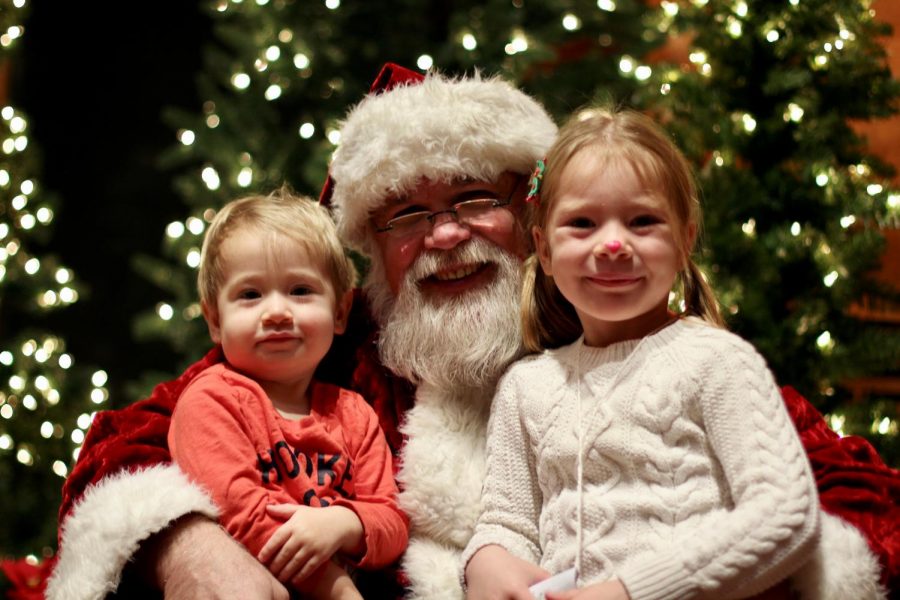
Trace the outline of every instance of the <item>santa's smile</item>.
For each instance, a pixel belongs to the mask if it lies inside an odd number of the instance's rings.
[[[444,269],[430,276],[440,281],[452,281],[462,279],[472,274],[487,265],[487,263],[480,263],[461,266],[450,269]]]
[[[480,285],[485,281],[493,277],[496,270],[496,264],[489,262],[480,262],[455,265],[441,269],[424,278],[420,279],[418,283],[421,289],[428,290],[457,293],[466,289]]]

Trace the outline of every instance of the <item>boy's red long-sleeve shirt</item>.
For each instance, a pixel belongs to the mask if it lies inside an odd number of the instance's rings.
[[[221,363],[207,368],[186,387],[176,406],[168,436],[172,456],[187,475],[205,488],[221,511],[220,523],[255,556],[283,521],[267,515],[267,504],[294,503],[317,507],[335,505],[347,507],[359,517],[364,529],[365,552],[355,563],[361,568],[375,569],[391,564],[404,551],[408,537],[408,521],[397,505],[391,453],[373,410],[357,393],[329,384],[313,381],[309,388],[310,414],[294,421],[279,416],[259,384]]]

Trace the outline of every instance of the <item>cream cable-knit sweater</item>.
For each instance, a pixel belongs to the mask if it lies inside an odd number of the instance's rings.
[[[816,543],[819,525],[817,492],[808,461],[764,358],[737,336],[694,319],[683,319],[648,337],[600,348],[586,347],[582,339],[569,346],[524,359],[512,366],[499,385],[489,426],[487,470],[483,495],[484,511],[462,557],[463,565],[482,546],[495,543],[555,574],[576,564],[578,487],[576,469],[579,446],[577,395],[580,388],[583,422],[583,552],[579,586],[618,577],[634,600],[706,597],[721,599],[745,597],[760,592],[796,571],[810,555]]]

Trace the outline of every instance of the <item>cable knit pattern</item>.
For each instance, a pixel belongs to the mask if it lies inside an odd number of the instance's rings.
[[[582,341],[523,360],[512,366],[499,385],[490,420],[483,514],[461,560],[463,565],[483,545],[496,544],[555,573],[574,565],[577,529],[578,393],[581,397],[584,484],[583,511],[583,557],[579,586],[619,577],[633,599],[740,598],[756,594],[795,572],[807,560],[816,544],[819,524],[818,499],[809,464],[773,378],[759,353],[737,336],[694,319],[683,319],[644,339],[628,341],[601,348],[585,347]]]

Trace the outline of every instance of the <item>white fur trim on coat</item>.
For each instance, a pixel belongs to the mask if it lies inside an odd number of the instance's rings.
[[[125,565],[138,549],[141,541],[164,528],[174,520],[189,513],[197,513],[216,520],[218,512],[208,495],[193,483],[174,465],[162,465],[138,471],[113,475],[88,488],[63,525],[59,557],[47,587],[46,598],[50,600],[100,600],[117,588]]]
[[[480,499],[486,466],[485,457],[486,430],[491,398],[490,393],[456,397],[441,392],[426,384],[417,389],[415,406],[406,413],[401,429],[407,438],[401,453],[401,467],[397,477],[401,490],[398,499],[400,506],[410,517],[410,542],[402,561],[402,568],[409,581],[408,600],[461,600],[464,596],[460,580],[460,566],[461,554],[472,535],[482,507]]]
[[[370,214],[392,196],[399,196],[411,190],[420,178],[441,181],[462,177],[491,182],[505,171],[530,173],[555,139],[557,128],[550,116],[538,102],[501,78],[483,78],[477,74],[467,78],[453,79],[432,72],[420,83],[399,86],[381,94],[368,96],[350,111],[341,128],[341,142],[333,157],[329,172],[335,184],[332,200],[340,234],[345,242],[370,254],[372,249],[365,247],[367,221]]]
[[[821,523],[819,544],[808,562],[791,577],[791,584],[803,600],[883,600],[888,597],[879,583],[881,569],[877,558],[872,552],[863,536],[856,528],[837,517],[821,511]]]
[[[411,599],[444,600],[464,600],[464,593],[460,585],[459,568],[460,552],[458,548],[452,548],[428,538],[411,537],[404,559],[404,571],[408,574],[417,574],[418,576],[411,577],[407,597]]]

